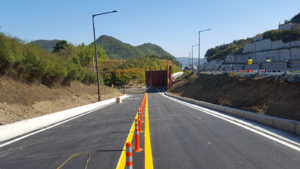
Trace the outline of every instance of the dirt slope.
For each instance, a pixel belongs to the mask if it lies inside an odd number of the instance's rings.
[[[204,74],[198,75],[194,74],[173,86],[170,91],[174,94],[180,96],[192,98],[194,99],[222,105],[254,112],[283,118],[296,120],[300,121],[300,83],[294,83],[285,81],[269,79],[251,78],[245,78],[239,77],[233,74],[215,75],[208,75]]]
[[[31,85],[20,82],[8,77],[2,76],[0,79],[0,125],[11,123],[25,119],[27,119],[63,110],[88,104],[93,103],[97,101],[97,85],[87,85],[82,83],[76,82],[72,82],[70,86],[57,86],[50,88],[40,84],[31,84]],[[119,96],[122,94],[116,89],[105,87],[101,87],[102,100],[103,100]]]

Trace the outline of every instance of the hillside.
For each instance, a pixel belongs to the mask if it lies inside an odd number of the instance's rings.
[[[221,105],[249,111],[272,116],[300,121],[300,112],[294,110],[299,110],[300,106],[299,104],[300,98],[298,92],[294,92],[300,90],[300,86],[299,83],[285,81],[268,78],[250,77],[246,78],[239,75],[231,74],[208,75],[204,74],[197,75],[193,74],[186,79],[178,83],[170,89],[173,94],[198,100]]]
[[[96,44],[102,47],[106,52],[110,59],[122,59],[124,56],[124,59],[135,58],[142,57],[146,55],[146,54],[135,47],[129,44],[123,42],[115,38],[110,36],[102,35],[96,40]]]
[[[171,54],[167,52],[162,48],[159,46],[155,44],[148,43],[144,43],[144,44],[137,46],[136,46],[139,50],[143,52],[147,55],[155,55],[159,56],[166,55],[170,55],[171,57]]]
[[[126,59],[134,59],[148,55],[163,56],[170,56],[174,58],[176,58],[170,54],[157,45],[149,43],[147,43],[137,46],[136,47],[129,44],[123,42],[113,37],[105,35],[101,35],[96,41],[96,44],[102,47],[106,52],[110,59],[122,59],[123,57]]]
[[[53,49],[56,45],[56,42],[60,40],[53,39],[55,40],[36,40],[31,42],[34,43],[41,47],[42,49],[46,50],[46,51],[51,53],[52,51],[53,53]]]
[[[57,86],[50,88],[42,84],[30,84],[19,81],[7,76],[1,76],[0,79],[1,92],[0,93],[0,125],[8,124],[22,120],[36,117],[51,113],[68,109],[92,103],[97,102],[97,85],[93,84],[88,85],[77,81],[73,81],[70,86]],[[101,85],[101,89],[102,99],[104,100],[119,96],[122,94],[119,91],[115,89]]]
[[[287,22],[290,23],[300,23],[300,12],[292,18],[291,19],[291,20]]]
[[[262,36],[264,40],[265,39],[270,39],[271,41],[282,40],[282,42],[286,43],[291,41],[300,40],[300,28],[297,28],[292,30],[288,29],[282,30],[268,30],[261,34],[260,33],[252,37],[246,39],[234,40],[233,42],[226,44],[224,44],[208,49],[205,54],[205,57],[208,61],[213,60],[224,60],[227,56],[242,53],[242,52],[244,48],[247,43],[251,43],[254,37]],[[290,21],[285,21],[288,23],[300,23],[300,13],[299,13],[293,17]]]

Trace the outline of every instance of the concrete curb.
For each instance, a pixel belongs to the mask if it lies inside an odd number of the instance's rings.
[[[0,126],[0,133],[1,137],[0,141],[4,141],[2,137],[6,137],[11,138],[9,135],[13,135],[13,137],[41,128],[58,122],[87,112],[98,108],[101,106],[107,105],[116,102],[116,98],[111,98],[113,99],[110,99],[94,103],[62,111],[49,114],[38,117],[33,118],[24,120],[10,124]],[[124,95],[120,97],[122,98],[126,98],[129,96]]]
[[[264,115],[251,112],[228,107],[214,104],[196,100],[191,99],[177,96],[170,95],[166,91],[165,94],[171,97],[184,101],[202,106],[208,108],[223,112],[224,113],[232,115],[243,118],[260,123],[266,125],[283,130],[292,133],[299,135],[300,135],[300,123],[299,121],[291,120]]]

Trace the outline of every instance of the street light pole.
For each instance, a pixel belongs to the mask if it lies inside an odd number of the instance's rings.
[[[207,30],[203,30],[199,31],[198,46],[199,44],[198,49],[198,74],[200,74],[200,33],[202,32],[212,30],[210,29],[205,29]]]
[[[124,60],[124,54],[123,56],[123,96],[125,93],[125,85],[124,72],[125,67]]]
[[[193,52],[193,47],[199,45],[197,44],[198,45],[193,45],[192,48],[192,70],[193,68],[193,54],[194,50]]]
[[[93,27],[94,40],[95,50],[96,63],[97,77],[98,94],[98,101],[101,101],[101,99],[100,86],[99,81],[99,74],[98,61],[97,52],[96,41],[95,43],[96,37],[95,32],[94,17],[96,16],[106,14],[117,12],[115,9],[114,11],[102,13],[92,15]]]
[[[190,61],[190,56],[191,52],[189,52],[189,66],[191,66]]]

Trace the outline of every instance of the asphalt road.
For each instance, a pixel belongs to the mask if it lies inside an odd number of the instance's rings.
[[[185,102],[173,100],[158,93],[156,88],[148,89],[150,132],[154,168],[161,169],[183,169],[199,169],[203,168],[208,169],[227,169],[240,168],[247,169],[251,168],[276,169],[298,169],[300,162],[300,138],[292,134],[274,129],[267,130],[279,134],[283,138],[275,137],[281,141],[272,140],[273,135],[269,133],[258,134],[257,128],[261,126],[255,123],[247,129],[237,122],[234,123],[230,121],[194,108]],[[0,149],[0,169],[49,169],[57,168],[67,159],[73,154],[82,153],[90,153],[91,157],[90,161],[88,165],[88,169],[102,168],[115,168],[118,162],[120,155],[140,102],[144,94],[139,92],[132,92],[130,98],[123,100],[123,104],[114,104],[37,134],[24,139],[1,148]],[[86,155],[81,155],[73,158],[61,168],[83,169],[88,156]],[[133,152],[133,167],[136,169],[144,168],[144,151],[137,153]],[[140,133],[140,138],[141,148],[144,149],[144,133]],[[293,148],[286,145],[292,144]],[[143,130],[145,129],[143,122]]]
[[[256,133],[224,120],[192,108],[171,100],[157,93],[157,90],[152,88],[148,91],[149,95],[149,108],[150,128],[152,149],[154,168],[161,169],[166,169],[170,168],[175,169],[201,169],[214,169],[219,168],[226,169],[241,168],[246,169],[250,168],[277,169],[295,169],[299,168],[300,160],[300,152]],[[294,140],[299,142],[299,139]],[[287,133],[285,135],[291,135]]]
[[[91,158],[88,164],[88,169],[101,168],[114,168],[116,167],[126,139],[131,126],[144,93],[138,92],[132,92],[130,97],[124,100],[122,104],[113,104],[101,109],[50,129],[11,144],[0,148],[0,169],[56,169],[73,154],[82,153],[89,153]],[[63,169],[83,169],[88,156],[86,155],[80,155],[75,157],[74,157],[61,168]]]

